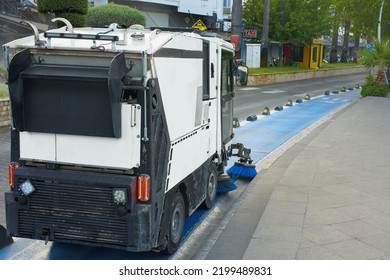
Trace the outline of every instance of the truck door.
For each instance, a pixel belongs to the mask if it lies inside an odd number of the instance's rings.
[[[221,118],[222,140],[222,144],[224,145],[228,143],[232,140],[233,136],[233,128],[232,124],[233,118],[233,99],[234,95],[233,88],[233,53],[222,49],[221,66]]]
[[[218,75],[219,71],[218,52],[218,45],[213,41],[208,42],[207,59],[205,57],[204,79],[207,79],[207,84],[209,96],[208,101],[209,107],[210,131],[210,136],[209,140],[210,144],[210,150],[214,153],[220,150],[220,141],[218,135],[219,127],[218,129],[219,124],[218,119],[219,119],[218,108],[219,107],[218,102],[217,96],[218,92],[218,83],[219,79]]]

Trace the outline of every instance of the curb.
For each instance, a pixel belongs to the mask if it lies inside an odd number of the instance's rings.
[[[334,69],[328,69],[324,68],[320,69],[303,71],[284,73],[274,73],[252,74],[248,75],[248,86],[256,86],[276,83],[281,82],[291,81],[295,81],[335,76],[353,74],[368,72],[367,68],[363,66],[357,66],[355,67],[344,68]]]

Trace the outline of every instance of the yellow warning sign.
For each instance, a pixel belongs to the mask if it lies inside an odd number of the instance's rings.
[[[192,27],[192,28],[197,29],[201,31],[203,31],[207,30],[207,26],[199,19],[200,20],[197,20],[195,24]]]

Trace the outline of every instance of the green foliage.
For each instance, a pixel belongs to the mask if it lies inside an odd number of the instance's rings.
[[[300,72],[319,71],[315,69],[310,69],[293,66],[287,66],[285,67],[269,67],[253,68],[249,68],[249,74],[270,74],[289,73]],[[323,64],[321,68],[322,69],[338,69],[353,68],[357,67],[356,63],[339,63],[335,64]]]
[[[263,1],[253,0],[247,0],[243,5],[243,22],[246,26],[250,26],[257,27],[261,29],[262,28],[263,20],[264,7],[264,3]],[[271,14],[269,18],[272,18]]]
[[[361,63],[367,67],[372,67],[377,66],[381,68],[388,67],[390,67],[390,40],[385,40],[387,41],[376,42],[372,50],[361,49],[359,52],[360,58]]]
[[[366,84],[374,84],[375,83],[374,76],[371,74],[367,76],[365,80]]]
[[[372,50],[361,49],[358,53],[360,57],[359,61],[368,68],[374,67],[378,67],[378,73],[375,80],[376,83],[384,83],[385,79],[384,74],[385,76],[385,69],[390,67],[390,41],[389,40],[385,41],[381,41],[380,43],[376,42]]]
[[[387,97],[390,91],[390,86],[386,84],[378,84],[375,79],[373,75],[370,74],[366,79],[365,81],[365,85],[363,85],[362,89],[361,94],[363,97],[370,96],[383,97]]]
[[[87,24],[87,15],[83,14],[73,13],[67,13],[63,12],[65,13],[56,13],[56,16],[64,18],[70,21],[73,27],[85,27]],[[64,25],[60,22],[57,23],[61,26]]]
[[[367,38],[369,42],[377,36],[379,10],[382,0],[279,0],[271,0],[270,21],[270,31],[269,36],[271,40],[277,41],[282,44],[287,43],[298,45],[307,43],[309,40],[323,36],[331,35],[332,30],[338,30],[338,27],[343,27],[346,19],[350,19],[351,25],[350,31],[355,36]],[[243,6],[243,22],[248,26],[254,26],[258,28],[260,35],[262,28],[264,0],[247,0]],[[382,39],[390,39],[390,1],[385,1],[381,24],[381,35]]]
[[[111,24],[112,23],[116,23],[121,26],[128,27],[134,24],[146,25],[146,19],[144,15],[138,10],[125,5],[121,5],[112,3],[108,3],[110,4],[90,8],[88,14],[88,25],[94,27],[103,27]]]
[[[253,68],[249,68],[249,72],[248,73],[249,75],[258,74],[281,74],[290,73],[303,72],[308,71],[307,69],[299,67],[289,66],[287,67],[267,67]]]
[[[331,17],[332,15],[329,8],[330,4],[328,0],[324,0],[320,1],[316,0],[298,0],[294,1],[285,1],[284,7],[279,7],[277,14],[281,20],[276,25],[276,30],[277,40],[283,43],[287,43],[295,45],[304,45],[312,39],[331,34],[330,33],[331,27]]]
[[[390,40],[390,1],[386,1],[384,6],[381,24],[381,36],[382,40]],[[376,25],[377,27],[377,23],[376,21]]]
[[[8,99],[9,96],[8,91],[8,85],[6,84],[5,83],[7,79],[7,70],[2,67],[0,67],[0,99]]]
[[[383,97],[387,97],[390,91],[390,86],[386,84],[378,84],[372,83],[374,84],[369,84],[363,85],[361,92],[361,94],[363,97],[370,96]]]
[[[359,36],[363,35],[369,38],[376,37],[378,20],[380,5],[380,0],[369,1],[365,0],[341,0],[347,5],[344,9],[345,13],[340,13],[344,18],[348,17],[352,23],[350,31],[354,34]],[[344,7],[340,7],[340,11]]]
[[[269,38],[282,44],[304,45],[312,39],[330,34],[332,19],[332,11],[329,9],[330,5],[330,0],[299,0],[291,1],[271,0]],[[249,26],[254,26],[258,28],[261,35],[263,16],[264,0],[249,0],[244,3],[243,10],[243,15],[244,23]]]
[[[38,10],[39,12],[46,13],[56,13],[58,17],[58,12],[65,13],[65,12],[70,13],[87,14],[89,5],[88,4],[88,0],[37,0]]]
[[[9,97],[8,92],[8,86],[6,84],[2,83],[0,83],[0,99],[7,99]]]
[[[70,21],[74,27],[81,27],[86,26],[88,9],[89,7],[88,0],[37,0],[38,11],[42,13],[55,13],[56,17],[62,17]],[[58,22],[59,28],[64,23]]]
[[[321,67],[321,69],[333,69],[353,67],[358,67],[363,66],[354,62],[347,62],[345,63],[323,63]]]

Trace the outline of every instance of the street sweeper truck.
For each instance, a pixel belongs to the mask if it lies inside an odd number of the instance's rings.
[[[41,33],[30,23],[34,35],[13,41],[3,46],[5,64],[9,72],[8,80],[12,113],[11,136],[10,189],[5,195],[7,228],[11,236],[122,249],[130,251],[158,250],[173,253],[179,247],[186,216],[190,216],[199,206],[212,207],[220,178],[226,179],[225,169],[233,136],[233,45],[212,35],[159,29],[147,30],[138,25],[123,29],[114,24],[106,28],[74,28],[64,19],[55,19],[66,23],[64,27]]]

